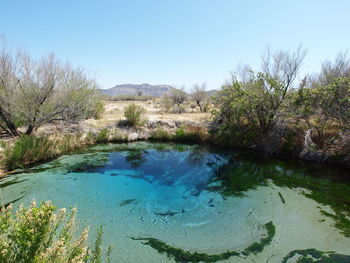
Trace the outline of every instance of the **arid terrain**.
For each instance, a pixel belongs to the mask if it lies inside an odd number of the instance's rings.
[[[142,107],[146,110],[145,116],[147,120],[152,121],[157,121],[159,120],[168,122],[169,121],[180,121],[187,122],[206,123],[211,120],[211,113],[201,113],[198,108],[190,108],[193,103],[189,102],[185,102],[184,104],[186,112],[180,114],[168,112],[164,112],[161,107],[161,103],[159,98],[156,98],[148,101],[104,101],[105,107],[105,111],[100,119],[92,119],[86,120],[82,123],[90,125],[95,128],[102,128],[115,123],[119,121],[124,119],[124,111],[127,106],[133,103]]]

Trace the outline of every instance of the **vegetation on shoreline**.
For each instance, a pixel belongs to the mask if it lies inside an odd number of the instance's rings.
[[[324,62],[320,73],[311,76],[307,76],[298,84],[294,84],[306,53],[300,48],[293,52],[278,51],[272,52],[268,50],[263,58],[263,66],[261,71],[255,72],[248,66],[243,67],[239,72],[233,75],[232,82],[222,87],[214,101],[217,109],[213,112],[217,128],[212,131],[216,141],[233,146],[255,148],[270,153],[287,153],[297,155],[302,158],[319,161],[324,161],[330,158],[345,162],[350,160],[350,69],[350,61],[345,54],[340,54],[333,63],[328,61]]]
[[[38,207],[34,200],[29,207],[20,206],[16,212],[12,212],[12,205],[2,208],[0,215],[0,263],[33,263],[44,262],[67,263],[100,263],[102,256],[101,241],[102,243],[102,227],[98,230],[94,248],[88,246],[88,228],[84,229],[81,233],[76,233],[76,215],[77,211],[74,207],[67,212],[65,208],[57,211],[54,205],[50,201],[42,202]],[[106,252],[107,262],[111,251],[110,246]]]

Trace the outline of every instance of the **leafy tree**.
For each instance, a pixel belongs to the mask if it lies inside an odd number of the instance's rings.
[[[13,54],[4,47],[0,52],[0,124],[1,128],[15,136],[19,136],[18,126],[26,126],[26,134],[31,134],[34,130],[42,125],[56,120],[69,121],[76,121],[98,115],[103,109],[95,80],[89,77],[80,69],[75,69],[69,64],[64,65],[57,60],[54,55],[50,55],[35,62],[27,53],[19,51]]]
[[[256,129],[261,134],[266,134],[272,129],[278,118],[282,113],[282,106],[285,104],[288,92],[296,77],[306,53],[300,47],[294,52],[279,51],[272,53],[268,49],[263,58],[263,71],[256,73],[248,67],[243,68],[239,75],[233,76],[232,83],[223,86],[216,99],[219,109],[216,115],[226,126],[245,127],[249,129]]]

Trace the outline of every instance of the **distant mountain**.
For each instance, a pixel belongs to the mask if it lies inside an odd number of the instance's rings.
[[[219,91],[219,90],[214,89],[212,90],[207,91],[208,96],[212,97],[210,96],[216,96]]]
[[[169,85],[152,85],[145,83],[142,84],[125,84],[117,85],[111,88],[107,89],[100,89],[100,90],[103,94],[112,96],[117,95],[136,95],[138,91],[142,91],[142,95],[145,95],[159,97],[167,93],[171,90],[175,88]]]

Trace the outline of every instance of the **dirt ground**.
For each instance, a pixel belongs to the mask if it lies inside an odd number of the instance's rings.
[[[83,122],[93,127],[98,128],[104,127],[108,125],[113,124],[120,120],[124,120],[124,111],[127,106],[132,103],[143,107],[146,111],[145,117],[147,120],[154,121],[160,120],[167,121],[187,121],[203,123],[201,122],[207,122],[211,120],[211,113],[201,113],[198,108],[190,107],[194,104],[190,102],[184,102],[185,113],[178,114],[174,113],[166,113],[162,111],[160,102],[157,98],[152,100],[144,101],[105,101],[105,111],[101,119],[96,120],[90,119]]]

